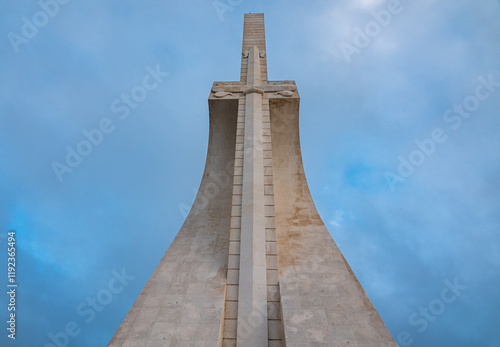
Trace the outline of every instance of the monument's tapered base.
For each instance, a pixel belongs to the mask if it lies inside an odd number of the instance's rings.
[[[183,226],[117,331],[109,346],[247,346],[251,347],[278,346],[397,346],[387,329],[319,217],[309,192],[303,169],[299,138],[299,94],[293,81],[267,81],[267,68],[265,48],[264,19],[262,14],[246,14],[245,19],[241,78],[240,82],[215,82],[209,97],[210,131],[207,159],[203,180],[193,206]]]

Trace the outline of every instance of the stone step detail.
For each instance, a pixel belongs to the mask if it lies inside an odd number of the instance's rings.
[[[281,299],[279,286],[277,244],[276,236],[275,217],[274,194],[271,137],[269,103],[269,99],[265,97],[263,100],[263,141],[262,141],[264,164],[264,205],[265,211],[266,255],[267,289],[267,293],[268,347],[283,347],[285,346],[281,307]]]
[[[245,107],[245,98],[240,98],[238,106],[236,137],[236,143],[234,165],[233,187],[231,217],[228,258],[228,265],[222,330],[222,347],[237,347],[237,329],[238,307],[239,279],[240,255],[241,225],[242,194],[243,174],[243,163]]]
[[[266,258],[267,293],[267,313],[262,316],[267,319],[268,335],[268,347],[285,347],[281,307],[281,300],[278,277],[278,262],[276,236],[273,179],[272,155],[269,105],[269,99],[264,97],[262,101],[262,141],[260,145],[263,154],[265,238]],[[236,142],[234,168],[233,190],[228,260],[228,268],[224,307],[222,341],[222,347],[237,347],[237,342],[239,278],[240,263],[241,223],[244,152],[245,98],[240,98],[239,103]]]
[[[245,100],[244,153],[242,196],[242,210],[241,223],[239,285],[237,343],[238,347],[254,347],[267,345],[268,339],[267,312],[267,283],[266,260],[264,190],[264,164],[262,144],[263,126],[263,95],[262,90],[258,88],[262,84],[261,61],[259,49],[256,45],[249,47],[248,56],[247,79],[243,93]]]
[[[267,84],[267,65],[263,15],[246,16],[242,52],[241,76],[242,88],[239,95],[233,191],[227,282],[224,309],[222,346],[254,347],[277,346],[284,346],[283,330],[278,279],[277,256],[273,194],[272,158],[269,101],[263,89]]]
[[[299,113],[300,97],[294,80],[268,81],[264,21],[264,14],[245,14],[240,81],[214,82],[209,96],[210,130],[206,165],[199,191],[188,217],[110,343],[109,347],[140,346],[235,346],[239,347],[316,346],[344,345],[364,347],[397,345],[328,232],[316,210],[308,188],[301,157],[299,133]]]

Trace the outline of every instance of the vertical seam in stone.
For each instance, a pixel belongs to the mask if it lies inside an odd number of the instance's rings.
[[[263,136],[264,157],[265,162],[264,167],[265,196],[266,224],[266,250],[267,266],[268,288],[268,337],[269,345],[278,346],[285,346],[281,302],[281,297],[279,287],[277,246],[275,222],[274,189],[274,184],[271,141],[269,100],[266,96],[263,101],[263,124],[269,124],[269,128],[267,126],[263,129],[269,129]]]
[[[238,346],[262,346],[264,341],[267,343],[268,336],[267,325],[267,290],[266,267],[265,232],[263,158],[261,145],[262,129],[262,95],[256,93],[246,94],[245,137],[242,197],[240,268],[240,279],[238,309]]]
[[[237,119],[237,129],[235,155],[233,177],[233,189],[232,198],[230,234],[229,240],[228,263],[227,275],[222,322],[222,346],[236,346],[237,330],[239,276],[239,267],[241,226],[242,184],[243,148],[243,134],[240,133],[242,129],[239,124],[245,121],[245,97],[239,99]]]
[[[259,49],[256,45],[252,45],[249,50],[248,56],[246,85],[249,91],[245,96],[245,114],[243,168],[242,203],[241,216],[239,290],[238,305],[237,347],[256,347],[268,345],[267,302],[267,287],[264,198],[265,192],[263,167],[264,163],[262,146],[263,124],[263,95],[254,88],[260,85],[262,77],[261,70]]]
[[[261,67],[261,79],[263,82],[267,82],[267,67],[266,48],[265,29],[264,14],[260,13],[253,13],[251,14],[247,13],[244,17],[244,24],[242,48],[242,53],[244,54],[249,51],[251,46],[257,46],[262,56],[260,57]],[[247,79],[247,68],[248,60],[242,55],[241,71],[240,74],[240,81],[245,83]]]

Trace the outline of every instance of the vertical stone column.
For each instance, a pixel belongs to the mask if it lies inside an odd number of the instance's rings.
[[[228,268],[225,297],[223,324],[223,332],[222,347],[231,347],[236,346],[237,332],[238,304],[239,280],[240,252],[241,221],[242,207],[243,162],[244,145],[245,111],[245,97],[240,97],[238,104],[238,108],[236,132],[236,141],[234,165],[234,171],[232,195],[231,220],[229,241],[228,262]]]
[[[285,347],[281,309],[281,299],[279,285],[277,248],[275,220],[274,193],[273,166],[271,139],[271,130],[269,106],[269,98],[265,96],[263,99],[263,147],[264,169],[264,200],[265,218],[266,240],[266,254],[268,307],[267,305],[268,325],[268,347]]]
[[[266,46],[265,31],[264,14],[260,13],[246,13],[244,19],[243,41],[242,48],[243,56],[241,62],[241,66],[240,81],[245,84],[248,80],[247,75],[247,69],[249,61],[245,56],[254,45],[258,48],[260,55],[260,62],[261,68],[260,70],[262,82],[268,82],[267,71]]]
[[[240,82],[214,82],[209,98],[210,132],[205,172],[195,202],[184,224],[108,346],[177,346],[181,345],[235,347],[329,346],[333,344],[364,347],[381,346],[397,346],[318,215],[308,189],[301,158],[299,135],[299,95],[294,81],[268,81],[263,14],[245,14]]]
[[[245,95],[245,124],[243,174],[240,255],[239,287],[237,345],[241,347],[250,347],[267,346],[268,341],[267,320],[266,244],[265,237],[264,181],[264,174],[262,140],[262,125],[263,121],[262,94],[252,89]],[[250,50],[248,59],[247,80],[247,85],[254,86],[260,84],[261,79],[259,49],[254,45]]]

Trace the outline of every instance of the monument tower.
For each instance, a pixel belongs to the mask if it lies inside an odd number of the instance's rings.
[[[303,168],[299,140],[299,95],[294,81],[268,81],[264,21],[264,14],[245,14],[240,82],[214,82],[208,99],[210,120],[209,144],[204,174],[197,196],[184,224],[125,318],[108,346],[197,346],[275,347],[280,346],[397,346],[387,329],[319,217],[309,192]]]

